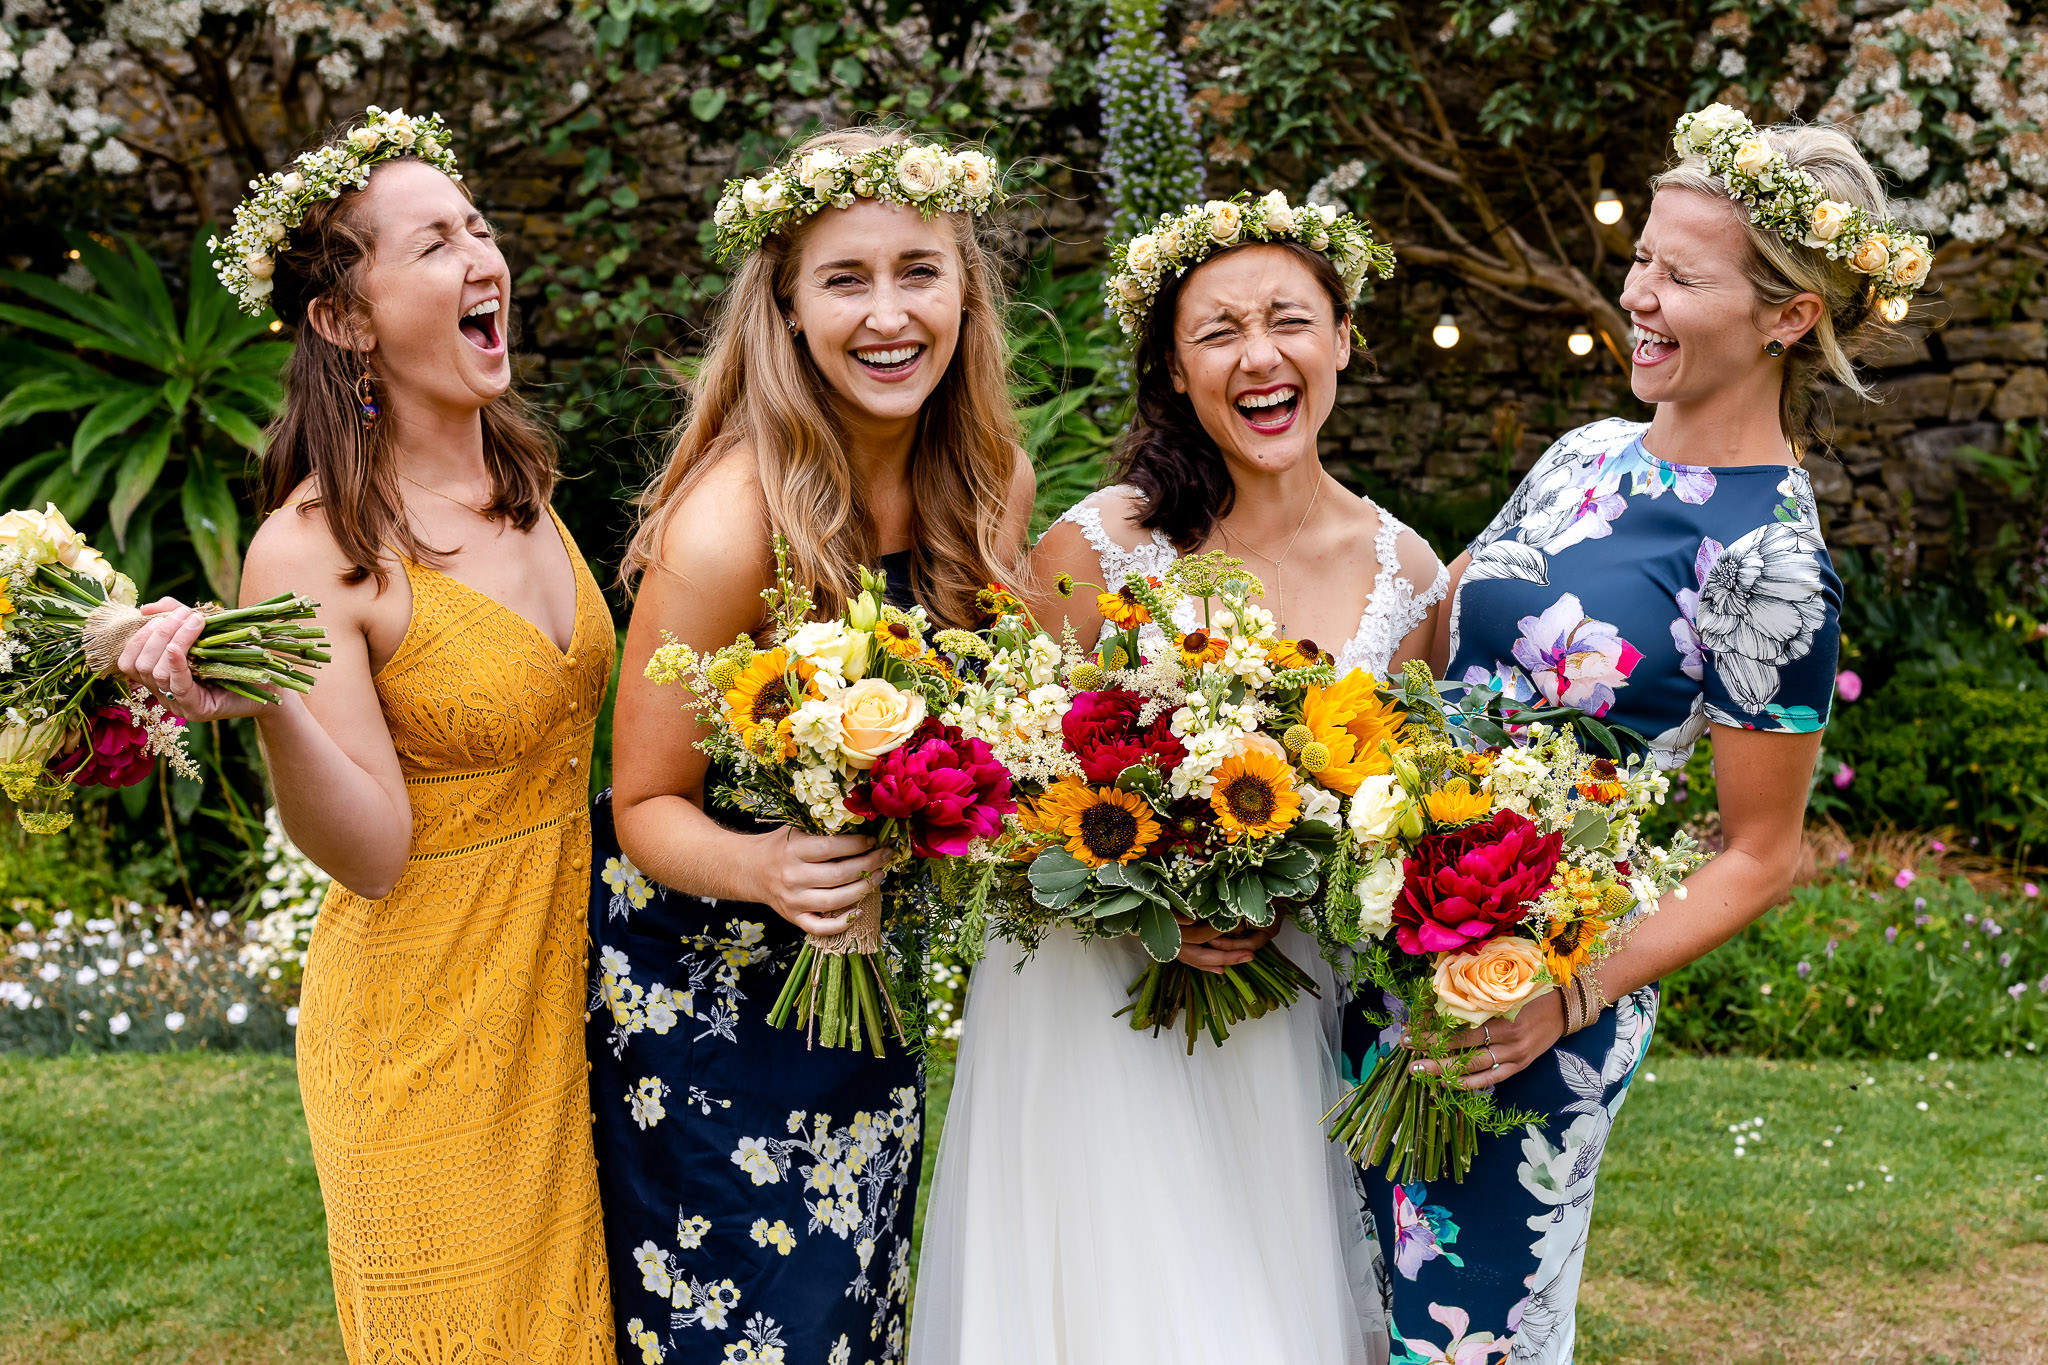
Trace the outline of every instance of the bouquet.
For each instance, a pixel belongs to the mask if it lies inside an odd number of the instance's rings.
[[[23,827],[38,834],[62,831],[72,820],[59,806],[77,786],[130,787],[146,778],[162,755],[180,775],[197,779],[198,771],[184,745],[181,719],[171,716],[147,691],[133,690],[112,674],[125,644],[147,618],[138,610],[136,586],[74,530],[53,503],[41,511],[13,510],[0,517],[0,782]],[[287,594],[232,611],[204,605],[208,620],[189,653],[192,674],[242,696],[270,703],[275,697],[258,689],[308,690],[315,680],[305,669],[328,661],[324,633],[312,622],[317,605],[302,596]]]
[[[747,638],[700,656],[670,637],[650,658],[645,675],[656,683],[684,685],[708,735],[698,744],[722,774],[717,800],[759,818],[815,834],[864,833],[895,853],[897,862],[962,858],[975,840],[995,835],[1014,808],[1010,778],[987,744],[938,717],[962,688],[956,665],[926,643],[927,620],[921,607],[905,611],[883,603],[884,580],[863,568],[860,591],[836,619],[812,620],[811,600],[789,571],[786,543],[776,538],[777,584],[764,592],[774,623],[766,649]],[[923,986],[916,973],[899,985],[884,944],[884,887],[878,884],[860,902],[847,929],[831,936],[807,935],[768,1019],[772,1026],[801,1026],[816,1045],[885,1051],[885,1034],[908,1043],[902,1007]],[[912,892],[896,885],[894,898],[903,905]]]
[[[1425,1056],[1452,1058],[1442,1038],[1515,1013],[1597,965],[1694,868],[1704,857],[1683,833],[1667,849],[1643,842],[1640,816],[1664,798],[1669,779],[1639,758],[1621,762],[1612,730],[1564,708],[1505,710],[1497,693],[1477,689],[1456,707],[1444,703],[1425,666],[1413,663],[1384,699],[1407,716],[1385,771],[1364,778],[1351,794],[1345,820],[1348,836],[1311,921],[1327,955],[1350,954],[1354,984],[1376,988],[1390,1006],[1378,1022],[1402,1023]],[[1481,1131],[1499,1135],[1535,1118],[1499,1107],[1488,1092],[1462,1090],[1457,1058],[1438,1076],[1411,1073],[1412,1053],[1390,1048],[1334,1112],[1331,1134],[1365,1165],[1381,1164],[1401,1183],[1466,1175]],[[1581,747],[1575,729],[1612,748],[1605,757]]]
[[[1055,925],[1096,937],[1136,935],[1152,961],[1130,986],[1132,1028],[1182,1028],[1190,1052],[1204,1033],[1220,1046],[1232,1025],[1293,1003],[1314,980],[1270,943],[1246,963],[1214,974],[1177,963],[1183,924],[1204,923],[1226,932],[1272,925],[1279,914],[1318,896],[1326,856],[1341,843],[1339,790],[1359,763],[1371,721],[1311,712],[1312,698],[1336,684],[1334,668],[1311,643],[1280,638],[1271,614],[1254,602],[1262,586],[1236,559],[1210,554],[1178,559],[1161,580],[1135,576],[1097,598],[1098,609],[1116,627],[1090,656],[1066,647],[1063,677],[1054,673],[1062,652],[1042,637],[997,644],[982,684],[963,698],[964,728],[997,734],[996,750],[1020,780],[1020,808],[1003,851],[1020,875],[992,867],[953,900],[1029,950]],[[1195,603],[1202,625],[1185,631],[1174,624],[1174,608]],[[1321,714],[1323,743],[1306,719]],[[1023,678],[1005,693],[1000,678]]]

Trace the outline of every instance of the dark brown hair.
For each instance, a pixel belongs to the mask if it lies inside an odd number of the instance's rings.
[[[275,261],[271,302],[279,317],[296,329],[296,342],[284,376],[284,403],[266,431],[259,473],[260,510],[267,515],[286,504],[295,488],[311,477],[316,493],[299,504],[302,513],[319,506],[350,569],[341,576],[349,584],[373,577],[381,590],[387,579],[389,555],[432,566],[447,554],[420,541],[404,514],[387,421],[364,426],[359,414],[357,385],[368,364],[363,354],[329,340],[306,321],[309,307],[324,298],[338,325],[353,325],[368,316],[360,289],[361,269],[374,250],[374,237],[358,218],[364,190],[351,190],[312,206]],[[513,389],[481,409],[484,457],[493,491],[486,509],[505,516],[522,532],[531,529],[545,515],[557,476],[555,440]],[[512,309],[500,311],[510,351]]]
[[[1254,244],[1286,249],[1308,268],[1333,305],[1337,327],[1345,327],[1350,310],[1346,291],[1329,257],[1300,243],[1279,241],[1268,243],[1247,243],[1218,252],[1196,267],[1163,281],[1149,308],[1134,362],[1135,416],[1119,451],[1117,481],[1137,488],[1143,499],[1142,527],[1161,530],[1182,553],[1194,550],[1234,505],[1235,487],[1223,456],[1198,417],[1189,396],[1174,389],[1172,368],[1176,347],[1175,321],[1178,299],[1187,279],[1210,262]]]

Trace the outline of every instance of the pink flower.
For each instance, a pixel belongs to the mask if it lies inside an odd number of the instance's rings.
[[[69,777],[75,785],[123,788],[141,783],[154,771],[154,759],[148,749],[148,733],[123,705],[103,704],[92,707],[86,714],[87,737],[78,747],[49,761],[48,770],[54,774]],[[181,718],[170,718],[180,727],[185,723]]]
[[[2025,896],[2031,898],[2038,897],[2040,893],[2040,889],[2037,884],[2031,882],[2023,883],[2022,891]]]
[[[1931,851],[1938,853],[1943,853],[1947,851],[1945,843],[1938,839],[1931,841],[1930,846]]]
[[[959,729],[928,718],[904,745],[881,756],[870,771],[869,780],[848,794],[845,806],[857,815],[906,822],[916,857],[964,857],[973,839],[991,837],[1000,830],[1003,816],[1015,810],[1010,777],[984,740],[964,736]]]
[[[1894,885],[1900,889],[1904,889],[1908,887],[1915,881],[1917,874],[1912,868],[1906,868],[1899,871],[1893,879]]]
[[[1550,883],[1561,854],[1562,833],[1542,834],[1534,823],[1513,811],[1501,810],[1484,822],[1424,837],[1404,860],[1404,885],[1392,911],[1398,947],[1411,955],[1472,949],[1525,918],[1530,904]]]
[[[1849,670],[1843,670],[1838,673],[1836,684],[1836,691],[1843,701],[1853,703],[1860,699],[1863,689],[1862,681],[1856,672]]]
[[[1833,784],[1837,790],[1845,790],[1851,785],[1855,777],[1855,771],[1849,764],[1843,763],[1838,768],[1832,779]]]
[[[1140,726],[1137,720],[1146,699],[1122,688],[1076,694],[1061,724],[1066,747],[1077,757],[1088,781],[1098,785],[1113,784],[1125,769],[1152,757],[1160,774],[1170,774],[1187,755],[1183,745],[1171,731],[1171,713],[1161,714],[1150,725]]]

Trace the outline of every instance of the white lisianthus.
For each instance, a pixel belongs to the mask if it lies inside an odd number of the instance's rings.
[[[1808,247],[1817,248],[1835,239],[1845,227],[1851,212],[1851,206],[1845,202],[1823,199],[1813,208],[1808,232],[1802,243]]]
[[[852,631],[841,621],[808,622],[789,637],[787,645],[792,655],[810,660],[823,672],[845,682],[857,681],[864,675],[869,656],[869,637]]]
[[[936,145],[920,144],[907,149],[897,160],[896,175],[898,183],[910,198],[921,202],[944,188],[949,178],[948,157]]]
[[[995,185],[995,169],[993,161],[985,154],[977,150],[967,149],[954,154],[949,160],[949,166],[953,177],[969,197],[978,200],[985,199],[993,192]]]
[[[1360,898],[1359,927],[1361,936],[1383,938],[1392,928],[1391,910],[1403,887],[1403,875],[1401,862],[1392,858],[1380,858],[1367,868],[1355,887]]]
[[[1316,821],[1333,826],[1340,825],[1343,813],[1342,802],[1338,797],[1317,785],[1311,783],[1298,789],[1302,802],[1301,820]]]
[[[787,195],[780,181],[772,176],[764,181],[749,177],[745,180],[741,188],[741,200],[746,211],[752,214],[772,213],[780,211],[787,206]]]
[[[1295,212],[1282,192],[1275,190],[1268,193],[1259,203],[1265,226],[1270,233],[1283,234],[1292,232],[1295,224]]]
[[[1125,263],[1128,270],[1144,275],[1154,274],[1159,268],[1160,262],[1158,239],[1152,234],[1146,233],[1135,237],[1126,248]]]
[[[1350,829],[1361,842],[1376,843],[1391,839],[1409,805],[1409,798],[1392,773],[1365,776],[1353,796],[1347,822]]]
[[[1242,213],[1237,205],[1228,201],[1211,200],[1204,207],[1204,213],[1207,219],[1209,237],[1219,245],[1227,246],[1235,244],[1240,238],[1242,230]]]

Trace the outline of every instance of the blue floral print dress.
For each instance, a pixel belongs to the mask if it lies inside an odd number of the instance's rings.
[[[1794,734],[1819,730],[1827,720],[1835,673],[1841,588],[1824,546],[1809,478],[1798,466],[1687,467],[1658,460],[1643,447],[1644,424],[1608,418],[1568,433],[1549,449],[1477,541],[1451,605],[1451,681],[1498,686],[1515,697],[1572,705],[1643,735],[1653,762],[1681,766],[1709,724]],[[1445,1361],[1563,1365],[1573,1359],[1576,1305],[1600,1156],[1655,1024],[1655,986],[1635,991],[1494,1092],[1501,1105],[1548,1114],[1548,1122],[1497,1138],[1483,1137],[1466,1181],[1395,1185],[1377,1171],[1364,1172],[1368,1197],[1390,1258],[1395,1365]],[[1401,1036],[1400,1024],[1377,1030],[1355,1008],[1346,1022],[1346,1062],[1361,1074]]]
[[[652,883],[618,848],[607,792],[594,813],[591,912],[591,1004],[586,1038],[597,1158],[620,1360],[627,1365],[879,1365],[903,1359],[916,1190],[922,1150],[924,1075],[916,1057],[808,1047],[801,1030],[771,1028],[765,1019],[801,943],[802,933],[763,904],[702,899]],[[908,553],[881,557],[894,604],[907,607]],[[721,812],[725,823],[753,828],[747,819]]]

